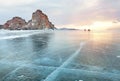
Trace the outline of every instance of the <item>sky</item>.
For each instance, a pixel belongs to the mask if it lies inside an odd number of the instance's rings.
[[[0,24],[3,24],[8,20],[15,16],[19,16],[26,20],[27,21],[31,19],[32,13],[38,9],[42,10],[44,13],[48,15],[49,19],[57,28],[61,28],[65,27],[70,28],[76,28],[80,29],[89,28],[97,30],[114,29],[120,29],[120,0],[0,0]]]

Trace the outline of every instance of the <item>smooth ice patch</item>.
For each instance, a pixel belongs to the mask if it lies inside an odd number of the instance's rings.
[[[58,63],[57,61],[50,58],[45,57],[45,58],[36,59],[33,63],[37,64],[38,65],[53,66],[54,64],[54,66],[58,66],[59,65],[59,61]]]

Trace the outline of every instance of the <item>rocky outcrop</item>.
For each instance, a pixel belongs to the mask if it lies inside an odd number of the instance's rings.
[[[42,11],[38,10],[32,14],[32,18],[29,22],[28,20],[28,25],[27,23],[26,28],[31,29],[54,29],[54,25],[50,22],[47,16],[47,14],[46,16],[43,12],[42,14]]]
[[[32,14],[32,19],[27,22],[23,19],[19,17],[15,17],[12,19],[6,22],[3,27],[5,28],[3,29],[17,30],[33,30],[37,29],[35,30],[40,29],[55,29],[54,25],[50,22],[47,16],[48,15],[46,15],[40,10],[38,10]]]
[[[5,23],[3,27],[4,27],[4,29],[16,30],[23,29],[23,27],[27,24],[25,20],[19,17],[13,17],[13,19],[9,20]]]

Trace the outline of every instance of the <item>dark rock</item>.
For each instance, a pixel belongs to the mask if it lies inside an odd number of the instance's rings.
[[[91,31],[89,28],[88,31]]]

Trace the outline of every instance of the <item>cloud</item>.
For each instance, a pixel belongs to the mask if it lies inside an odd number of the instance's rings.
[[[0,0],[0,5],[3,6],[7,7],[19,5],[24,5],[29,4],[34,2],[34,0],[28,0],[30,1],[24,0]]]
[[[81,26],[82,25],[90,25],[97,21],[104,22],[111,22],[119,18],[120,16],[119,12],[120,14],[119,6],[120,8],[120,2],[119,0],[115,1],[111,0],[96,0],[90,3],[90,4],[89,6],[89,1],[90,0],[86,0],[84,1],[88,1],[88,2],[84,3],[84,2],[82,3],[84,4],[81,9],[81,5],[77,5],[77,7],[76,6],[74,3],[75,7],[72,8],[71,11],[73,8],[74,10],[70,12],[72,13],[69,13],[66,15],[63,16],[67,18],[66,20],[64,19],[62,22],[62,23],[67,24],[75,23],[73,24]],[[64,21],[69,21],[65,23],[63,23],[66,22]],[[77,9],[74,9],[76,7]]]
[[[73,0],[75,1],[71,0],[28,0],[0,0],[0,21],[1,19],[0,23],[4,23],[6,20],[10,19],[14,16],[19,16],[27,20],[29,20],[31,17],[31,13],[35,11],[36,9],[40,9],[45,13],[47,14],[51,22],[52,21],[57,27],[64,26],[68,26],[72,24],[72,25],[77,26],[90,25],[94,23],[96,21],[101,21],[105,22],[108,21],[112,22],[118,20],[116,19],[120,19],[120,0],[115,0],[117,1],[111,0]]]

